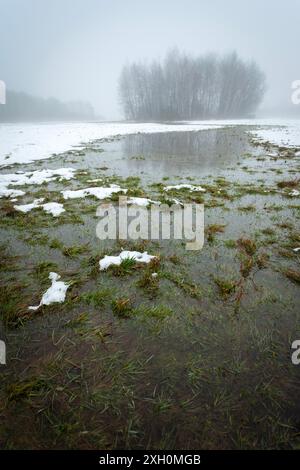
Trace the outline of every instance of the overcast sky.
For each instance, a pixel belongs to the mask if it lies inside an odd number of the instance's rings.
[[[300,0],[92,0],[0,0],[0,79],[5,80],[8,89],[27,92],[44,97],[52,96],[65,100],[89,100],[98,113],[109,119],[121,118],[117,92],[118,77],[123,64],[129,61],[143,59],[163,58],[167,50],[175,46],[182,50],[196,55],[211,51],[223,53],[235,49],[243,58],[256,60],[267,75],[268,90],[262,107],[266,108],[289,105],[291,82],[300,78],[299,43]]]

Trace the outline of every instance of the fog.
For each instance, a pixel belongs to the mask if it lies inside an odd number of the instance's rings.
[[[291,107],[291,82],[300,78],[298,35],[300,12],[299,0],[271,1],[252,0],[247,2],[236,0],[187,0],[183,1],[171,0],[157,1],[125,0],[0,0],[0,79],[5,81],[8,90],[21,91],[43,98],[54,97],[63,101],[87,101],[91,103],[97,115],[110,119],[122,119],[118,93],[118,80],[124,64],[142,60],[148,62],[154,59],[162,60],[170,48],[177,46],[179,50],[192,55],[205,54],[209,52],[225,54],[235,50],[242,59],[255,61],[266,74],[267,90],[258,115],[284,115]]]

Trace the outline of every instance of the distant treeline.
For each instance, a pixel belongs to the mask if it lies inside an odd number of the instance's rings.
[[[81,102],[74,102],[64,103],[54,98],[45,99],[29,95],[25,93],[20,93],[11,91],[7,91],[6,96],[6,105],[0,105],[0,121],[4,122],[19,121],[48,121],[55,120],[59,121],[64,120],[91,120],[95,118],[93,108],[89,103]]]
[[[138,120],[169,120],[184,119],[233,118],[252,116],[263,97],[265,89],[265,79],[264,75],[255,62],[246,62],[240,59],[235,52],[222,57],[212,54],[193,58],[174,50],[168,53],[163,63],[155,61],[149,65],[134,63],[124,66],[121,75],[119,85],[120,98],[124,114],[127,119]]]

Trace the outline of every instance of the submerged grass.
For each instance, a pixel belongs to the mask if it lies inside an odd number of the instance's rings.
[[[298,205],[278,206],[276,200],[265,203],[263,225],[252,209],[239,216],[241,225],[230,217],[237,215],[238,197],[252,195],[256,198],[246,198],[245,208],[262,202],[261,196],[274,198],[269,188],[259,182],[248,186],[210,177],[207,181],[208,236],[210,242],[225,230],[228,239],[206,244],[202,252],[188,253],[179,243],[176,247],[145,241],[119,241],[88,246],[76,244],[81,233],[94,223],[90,206],[79,215],[82,206],[70,202],[70,212],[55,222],[36,211],[36,220],[7,212],[1,229],[10,243],[17,233],[16,250],[2,255],[0,299],[2,320],[5,326],[23,325],[20,329],[8,330],[9,363],[3,374],[0,389],[2,425],[0,431],[1,448],[132,449],[137,448],[150,449],[201,448],[291,448],[298,443],[297,371],[290,361],[290,338],[299,336],[299,315],[297,291],[300,277],[297,253],[292,250],[300,244],[297,229]],[[32,304],[33,283],[46,281],[50,270],[61,272],[63,279],[73,280],[65,304],[56,304],[22,322],[27,316],[27,306]],[[110,276],[99,271],[99,260],[106,254],[117,254],[121,248],[159,254],[160,258],[145,266],[128,259],[118,267],[109,269]],[[117,183],[129,189],[131,195],[145,194],[138,178],[103,177],[103,184]],[[197,200],[197,193],[181,192],[184,201]],[[83,184],[95,176],[90,173],[80,177]],[[26,253],[20,260],[13,255],[22,251]],[[162,192],[163,184],[152,189]],[[26,258],[35,260],[26,267]],[[281,250],[290,254],[288,258],[281,255]],[[282,234],[276,232],[279,223]],[[224,266],[228,274],[222,275]],[[74,225],[80,220],[84,225]],[[226,219],[226,226],[219,223]]]
[[[0,295],[1,313],[0,318],[6,327],[10,327],[15,326],[21,323],[27,312],[26,305],[21,300],[21,293],[25,286],[22,284],[11,283],[8,285],[0,285]]]
[[[290,269],[286,270],[285,269],[284,273],[289,279],[299,284],[300,284],[300,270]]]
[[[236,280],[229,279],[217,277],[214,277],[214,281],[217,286],[219,289],[221,296],[226,299],[232,295],[236,290],[238,283]]]

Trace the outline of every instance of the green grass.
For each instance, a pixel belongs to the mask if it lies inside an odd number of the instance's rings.
[[[285,269],[284,273],[288,278],[298,284],[300,284],[300,270],[290,269],[286,270]]]
[[[6,389],[7,397],[9,401],[17,401],[25,399],[32,397],[43,388],[45,388],[46,385],[42,379],[38,377],[34,377],[34,378],[9,384]]]
[[[137,263],[134,259],[130,258],[125,258],[127,259],[123,259],[119,266],[115,265],[109,266],[109,270],[114,276],[119,277],[125,276],[128,275],[133,274],[134,270],[138,267]]]
[[[49,247],[53,249],[57,249],[62,250],[63,248],[63,243],[59,240],[56,238],[55,238],[51,240],[49,244]]]
[[[236,280],[226,279],[227,278],[214,277],[214,281],[215,283],[219,289],[221,296],[225,298],[226,299],[233,294],[236,290],[238,282]]]
[[[133,311],[131,300],[128,298],[123,297],[115,299],[111,302],[113,313],[117,316],[121,318],[127,318],[131,316]]]
[[[243,255],[242,258],[240,267],[240,271],[243,277],[246,278],[248,277],[254,265],[254,261],[252,256],[251,258],[249,255]]]
[[[186,294],[192,297],[200,299],[203,295],[201,287],[187,279],[181,274],[170,271],[163,270],[161,273],[161,277],[167,279],[173,283]]]
[[[247,255],[252,256],[254,255],[257,249],[256,243],[253,240],[245,238],[242,238],[238,239],[237,243],[240,248],[245,251]]]
[[[247,205],[249,206],[244,206],[238,207],[238,209],[239,211],[248,213],[249,212],[254,212],[258,209],[255,208],[257,207],[253,205]]]
[[[75,245],[63,248],[63,254],[67,257],[74,258],[72,257],[77,257],[82,254],[87,252],[88,250],[88,245],[86,244],[84,245]]]
[[[89,292],[86,293],[81,295],[80,299],[88,305],[91,305],[95,307],[100,307],[111,298],[113,290],[109,288],[103,288],[95,291]]]
[[[3,323],[6,327],[10,327],[15,326],[21,323],[22,319],[26,316],[27,311],[25,303],[22,302],[22,291],[25,285],[21,284],[12,283],[4,285],[0,285],[0,304],[1,306],[0,317]]]
[[[234,240],[229,240],[231,239],[227,240],[226,240],[223,242],[225,247],[228,248],[232,249],[237,247],[237,242]]]
[[[141,276],[137,282],[137,286],[143,289],[149,294],[152,296],[156,296],[158,294],[159,286],[159,277],[157,273],[154,274],[149,268],[144,272],[143,272]]]
[[[34,269],[34,274],[41,282],[45,282],[48,280],[50,271],[51,272],[58,272],[59,269],[57,264],[51,261],[44,261],[37,264]]]
[[[146,305],[141,305],[135,309],[134,310],[134,315],[138,316],[142,316],[146,318],[153,318],[159,320],[163,320],[167,318],[173,314],[173,310],[169,307],[165,305],[150,306]]]
[[[213,242],[215,239],[215,235],[218,233],[223,233],[225,230],[226,225],[222,224],[210,224],[212,225],[208,225],[206,228],[207,237],[209,242]]]

